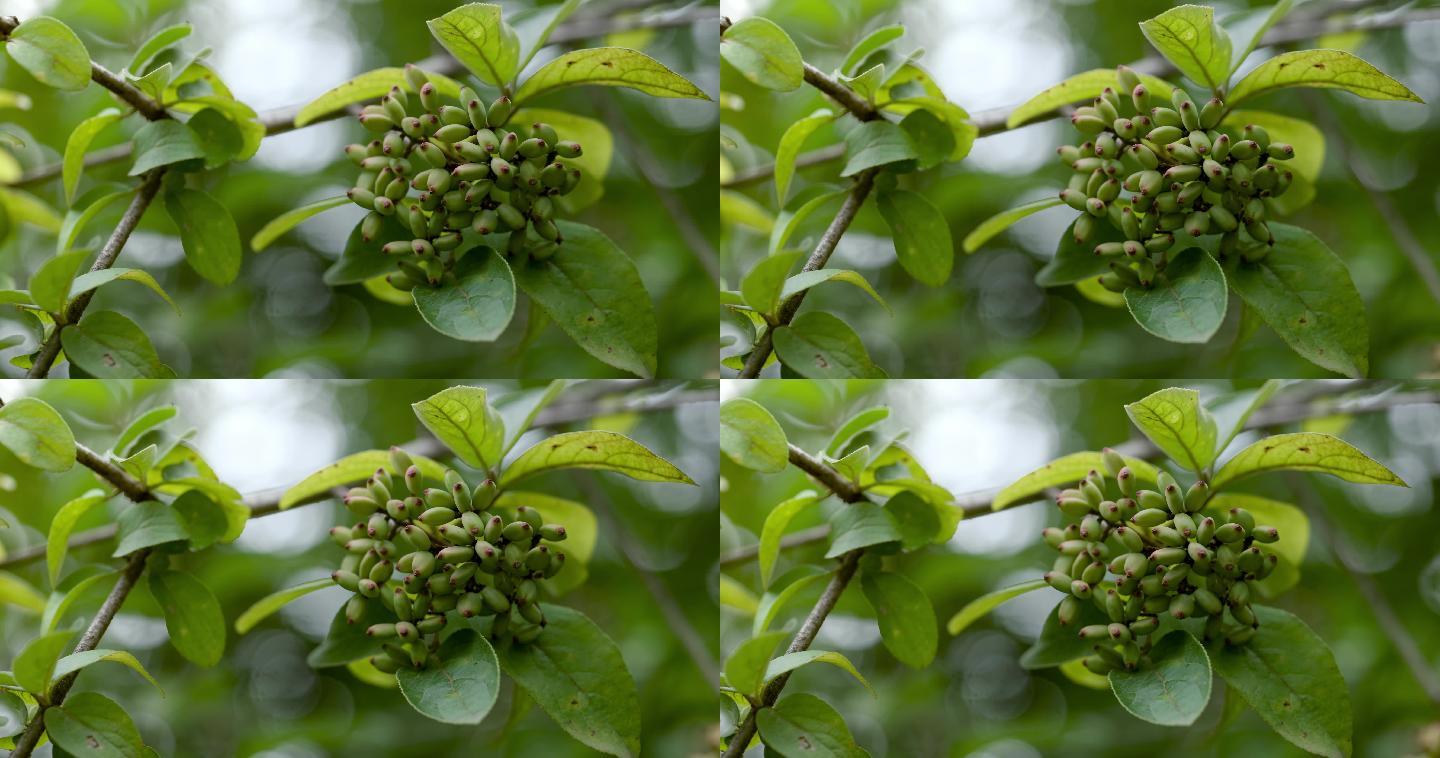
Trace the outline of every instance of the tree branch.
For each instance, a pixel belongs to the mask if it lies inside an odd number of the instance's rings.
[[[122,101],[151,121],[169,118],[169,115],[161,104],[124,80],[121,76],[114,73],[92,60],[90,63],[92,80],[112,93]],[[21,24],[15,16],[0,17],[0,38],[6,38]]]

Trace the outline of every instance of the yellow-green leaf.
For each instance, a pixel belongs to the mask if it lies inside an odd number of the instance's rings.
[[[1215,91],[1223,89],[1229,79],[1232,51],[1232,43],[1227,33],[1215,23],[1213,7],[1182,4],[1140,24],[1142,32],[1155,48],[1188,78]]]
[[[966,605],[947,622],[947,631],[952,635],[957,635],[973,623],[987,614],[996,607],[1008,600],[1023,594],[1048,586],[1044,580],[1036,579],[988,593],[977,598]]]
[[[498,4],[472,3],[454,9],[437,18],[426,22],[434,38],[468,69],[486,83],[497,86],[505,85],[515,75],[519,60],[519,41],[515,32],[502,19],[502,9]]]
[[[83,90],[90,81],[91,71],[89,55],[83,43],[71,29],[59,20],[45,16],[37,16],[21,23],[11,32],[4,46],[11,57],[39,82],[58,89],[75,91]]]
[[[1284,53],[1267,60],[1236,84],[1226,101],[1232,107],[1248,99],[1287,87],[1339,88],[1368,99],[1410,101],[1424,103],[1422,99],[1403,84],[1382,72],[1371,64],[1347,52],[1339,50],[1306,50]]]
[[[333,581],[328,577],[314,580],[280,590],[261,599],[252,605],[237,618],[234,625],[237,634],[245,634],[266,618],[272,615],[286,605],[301,597],[333,585]]]
[[[1058,197],[1048,197],[1005,210],[985,220],[963,239],[962,246],[966,253],[972,253],[995,236],[1020,220],[1039,211],[1062,204]]]
[[[300,504],[330,497],[332,490],[364,481],[374,474],[377,469],[390,467],[389,451],[381,450],[371,450],[350,455],[313,473],[287,490],[280,499],[279,506],[281,510]],[[410,453],[410,457],[425,478],[442,482],[446,468],[432,459]]]
[[[1105,87],[1118,87],[1116,70],[1112,69],[1094,69],[1073,76],[1043,91],[1013,110],[1007,119],[1007,127],[1012,129],[1040,117],[1049,115],[1058,108],[1094,99]],[[1153,96],[1163,101],[1168,98],[1174,87],[1160,78],[1144,74],[1137,74]]]
[[[89,510],[107,499],[106,493],[98,489],[89,491],[63,505],[52,520],[47,537],[47,547],[46,554],[49,580],[52,587],[56,585],[68,546],[68,539],[75,525]]]
[[[1027,502],[1042,496],[1047,489],[1073,485],[1086,476],[1089,471],[1103,468],[1102,454],[1098,452],[1079,452],[1059,458],[1027,474],[997,494],[992,503],[993,510],[1000,510],[1016,503]],[[1138,458],[1125,457],[1125,462],[1141,483],[1153,483],[1157,472],[1154,466]]]
[[[542,441],[525,451],[505,470],[500,483],[506,487],[529,476],[565,468],[581,468],[612,471],[643,481],[664,481],[696,484],[693,480],[669,462],[628,437],[611,432],[591,430],[558,434]]]
[[[656,97],[711,99],[694,84],[644,53],[624,48],[602,47],[572,51],[549,62],[521,85],[514,99],[518,102],[527,102],[533,98],[565,87],[585,84],[592,85],[628,87]]]
[[[1240,478],[1254,474],[1282,470],[1296,470],[1330,474],[1346,481],[1365,484],[1382,484],[1408,487],[1404,480],[1384,466],[1350,444],[1332,435],[1319,433],[1291,433],[1264,438],[1244,449],[1222,467],[1211,481],[1211,487],[1216,490]]]
[[[378,99],[389,92],[392,87],[399,86],[403,89],[408,88],[403,67],[385,67],[363,73],[331,89],[302,107],[296,116],[294,123],[296,127],[301,127],[351,104]],[[460,84],[454,80],[444,76],[427,72],[427,76],[443,97],[458,98]]]
[[[62,163],[62,183],[67,204],[73,203],[83,168],[85,154],[91,143],[105,128],[121,119],[123,115],[117,108],[107,108],[102,112],[83,121],[73,129],[67,140]]]

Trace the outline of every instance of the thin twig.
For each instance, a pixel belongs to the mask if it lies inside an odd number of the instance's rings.
[[[127,82],[120,76],[110,71],[98,63],[90,61],[91,79],[114,94],[121,100],[150,120],[158,120],[170,117],[162,105],[146,94]],[[0,17],[0,39],[7,38],[21,23],[15,16]]]

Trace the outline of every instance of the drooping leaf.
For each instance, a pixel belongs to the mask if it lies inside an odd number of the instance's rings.
[[[1162,636],[1149,653],[1149,663],[1134,671],[1119,669],[1110,672],[1109,681],[1116,698],[1127,711],[1145,721],[1166,726],[1189,726],[1197,720],[1209,702],[1213,678],[1209,657],[1199,641],[1187,631],[1175,630]]]
[[[763,679],[767,683],[778,677],[813,663],[827,663],[847,672],[874,695],[874,690],[849,659],[839,652],[810,649],[782,655],[770,660],[766,666]]]
[[[635,441],[623,435],[607,431],[591,430],[558,434],[541,441],[527,450],[508,466],[500,480],[501,486],[508,486],[527,477],[564,468],[582,468],[617,472],[641,481],[677,482],[694,484],[693,480],[672,464]]]
[[[792,693],[782,698],[772,707],[759,710],[757,714],[757,724],[761,738],[766,746],[785,758],[858,758],[867,755],[856,743],[841,715],[825,701],[808,693]]]
[[[71,673],[100,662],[115,662],[130,668],[138,673],[163,693],[163,689],[155,679],[133,655],[127,651],[98,648],[68,655],[58,660],[52,675],[53,679],[58,680]]]
[[[438,651],[439,662],[421,669],[403,668],[396,672],[396,679],[402,694],[415,710],[433,720],[449,724],[478,724],[488,715],[498,696],[500,685],[499,663],[494,650],[485,637],[472,629],[462,629],[445,640]]]
[[[489,470],[498,465],[505,435],[503,419],[488,401],[486,389],[482,387],[458,386],[446,389],[422,401],[412,404],[412,409],[419,420],[443,443],[468,465],[483,470]]]
[[[428,21],[427,25],[435,39],[471,72],[485,82],[498,87],[508,85],[519,66],[519,40],[513,29],[503,21],[501,7],[497,4],[471,3],[454,9],[437,18]]]
[[[692,98],[709,101],[709,97],[695,85],[663,64],[638,51],[616,47],[584,48],[567,53],[546,64],[521,85],[514,98],[516,102],[527,102],[537,97],[569,86],[590,85],[627,87],[656,97],[669,98]]]
[[[70,697],[61,706],[44,710],[44,720],[46,732],[57,746],[72,755],[86,755],[122,758],[144,758],[146,751],[140,733],[122,706],[97,692],[82,692]]]
[[[1019,221],[1035,213],[1062,204],[1058,197],[1049,197],[1027,203],[1001,212],[985,220],[963,239],[962,245],[965,253],[973,253],[992,238]]]
[[[92,141],[107,127],[121,119],[123,115],[119,109],[109,108],[87,119],[74,128],[67,139],[62,164],[62,182],[66,203],[73,203],[83,168],[85,155]]]
[[[1116,69],[1103,68],[1091,70],[1077,74],[1043,91],[1013,110],[1007,119],[1006,127],[1012,129],[1040,117],[1048,115],[1062,107],[1091,100],[1105,87],[1118,87]],[[1172,85],[1157,77],[1136,72],[1153,97],[1166,100],[1174,89]]]
[[[52,17],[37,16],[20,23],[9,35],[4,47],[11,58],[39,82],[58,89],[76,91],[85,89],[91,78],[91,64],[88,52],[78,36],[62,22]]]
[[[1050,488],[1072,486],[1083,478],[1092,470],[1103,470],[1103,461],[1101,452],[1081,452],[1068,455],[1051,462],[1027,474],[999,492],[992,501],[992,509],[1000,510],[1016,503],[1027,502],[1043,495]],[[1157,472],[1156,467],[1139,458],[1125,457],[1125,462],[1141,483],[1154,483]]]
[[[55,251],[57,255],[68,251],[74,247],[80,235],[88,224],[92,220],[113,203],[119,200],[131,197],[134,193],[130,190],[109,191],[104,187],[96,187],[80,196],[74,204],[57,227]]]
[[[772,256],[785,247],[804,222],[827,204],[848,194],[848,190],[838,190],[830,189],[825,186],[809,187],[797,194],[772,222],[769,241],[769,251]]]
[[[163,612],[171,643],[180,654],[192,662],[204,667],[212,666],[219,662],[223,654],[226,640],[226,625],[219,602],[207,587],[192,575],[174,570],[150,572],[148,582],[149,589]]]
[[[877,193],[877,207],[890,228],[898,260],[903,268],[919,282],[932,286],[942,285],[949,279],[954,259],[954,248],[948,223],[940,210],[921,194],[905,190],[893,190]]]
[[[479,247],[470,251],[457,268],[457,280],[452,284],[443,284],[438,287],[418,286],[412,292],[416,307],[424,320],[439,332],[455,339],[474,342],[492,342],[502,335],[513,317],[515,306],[515,281],[509,265],[501,255],[488,247]]]
[[[65,327],[61,332],[61,341],[66,357],[95,378],[174,378],[174,372],[160,360],[158,354],[143,330],[126,316],[114,311],[89,311],[75,324]]]
[[[952,635],[958,635],[972,624],[1006,601],[1023,594],[1049,586],[1043,579],[1037,579],[990,592],[971,601],[947,621],[947,631]]]
[[[892,572],[866,572],[862,576],[862,588],[866,598],[875,612],[884,646],[901,662],[913,668],[923,668],[932,662],[936,654],[938,643],[938,624],[931,601],[921,588],[905,576]]]
[[[399,67],[385,67],[363,73],[331,89],[310,102],[298,111],[294,123],[298,129],[322,117],[356,103],[378,100],[396,86],[409,90],[404,69]],[[446,98],[458,98],[460,84],[452,79],[438,74],[427,72],[430,82],[436,86],[438,94]]]
[[[1197,473],[1202,471],[1214,460],[1217,429],[1214,417],[1200,403],[1198,391],[1179,388],[1166,388],[1125,406],[1126,413],[1134,424],[1166,455]]]
[[[774,172],[777,199],[781,206],[786,203],[789,187],[795,172],[795,161],[807,139],[816,131],[834,118],[834,113],[828,108],[822,108],[815,111],[808,116],[792,123],[782,135],[776,149]]]
[[[1304,432],[1277,435],[1261,439],[1238,453],[1219,470],[1211,481],[1212,489],[1217,490],[1238,479],[1255,474],[1283,470],[1307,471],[1330,474],[1343,480],[1357,483],[1408,486],[1400,477],[1344,440],[1329,434]]]
[[[278,506],[283,510],[295,505],[329,497],[334,489],[353,485],[369,478],[380,468],[389,468],[390,460],[388,450],[370,450],[349,455],[311,474],[284,492]],[[410,457],[424,477],[432,481],[443,481],[445,467],[431,459],[411,453]]]
[[[289,210],[267,223],[251,238],[251,247],[256,252],[262,251],[278,238],[304,221],[325,211],[351,203],[348,197],[341,195],[324,199]]]
[[[907,132],[895,124],[885,120],[876,120],[862,123],[846,135],[846,151],[847,161],[840,175],[847,178],[869,168],[917,159],[919,154]]]
[[[813,379],[834,378],[882,378],[886,375],[870,358],[859,337],[850,326],[838,318],[824,311],[808,311],[799,315],[788,326],[775,328],[773,340],[775,352],[788,368],[805,377]]]
[[[16,683],[30,693],[43,695],[47,693],[56,663],[68,647],[75,634],[71,629],[46,634],[36,638],[25,644],[12,663],[13,675]]]
[[[1223,271],[1211,254],[1193,246],[1172,256],[1162,279],[1157,280],[1150,288],[1128,287],[1124,293],[1126,303],[1136,322],[1148,332],[1167,341],[1182,343],[1205,343],[1212,337],[1223,323],[1228,301],[1228,290]]]
[[[1283,53],[1265,61],[1238,82],[1227,97],[1227,104],[1233,106],[1251,98],[1289,87],[1339,88],[1367,99],[1409,101],[1423,103],[1422,99],[1403,84],[1380,71],[1368,62],[1342,50],[1304,50]]]
[[[768,588],[779,553],[783,536],[793,518],[802,511],[818,502],[822,498],[812,490],[805,490],[775,506],[767,515],[763,525],[758,547],[757,558],[762,588]]]
[[[849,283],[867,293],[889,313],[890,308],[864,276],[853,270],[826,268],[809,271],[803,271],[787,278],[780,294],[782,300],[787,299],[793,295],[829,281]]]
[[[36,398],[23,397],[7,402],[0,410],[0,444],[7,448],[22,464],[51,472],[63,472],[73,468],[76,458],[75,439],[67,423],[50,405]]]
[[[1154,47],[1188,78],[1217,92],[1226,86],[1231,69],[1232,44],[1228,34],[1214,21],[1214,9],[1208,6],[1182,5],[1140,23],[1142,32]]]
[[[196,272],[209,281],[222,285],[232,283],[239,272],[243,256],[237,227],[228,209],[212,196],[202,191],[185,188],[177,188],[166,192],[165,205],[167,212],[178,228],[187,261]]]
[[[784,431],[768,410],[759,404],[746,398],[734,398],[722,404],[719,411],[720,429],[720,447],[734,462],[753,470],[772,473],[783,470],[788,462],[788,444]]]
[[[721,35],[720,52],[722,57],[750,82],[766,89],[784,92],[795,90],[803,84],[804,63],[800,52],[788,34],[780,27],[768,19],[758,16],[751,16],[732,25]]]
[[[124,268],[108,268],[95,271],[90,271],[76,277],[71,284],[68,297],[72,299],[83,293],[100,287],[114,281],[131,281],[141,284],[157,294],[174,308],[179,315],[179,306],[149,272],[140,269]]]
[[[155,168],[190,160],[205,159],[206,153],[198,143],[193,132],[180,122],[171,119],[149,122],[137,132],[134,138],[134,160],[129,176],[139,176]]]

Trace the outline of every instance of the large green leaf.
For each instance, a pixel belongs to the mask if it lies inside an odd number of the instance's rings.
[[[335,488],[349,486],[366,480],[380,468],[390,468],[390,458],[387,450],[371,450],[350,455],[311,474],[284,492],[278,505],[282,510],[295,505],[329,497]],[[419,468],[423,476],[432,481],[443,481],[445,467],[426,457],[410,454],[412,460]]]
[[[784,431],[768,410],[759,404],[746,398],[734,398],[722,404],[719,411],[720,431],[720,449],[737,463],[753,470],[773,473],[783,470],[788,462],[788,443]]]
[[[877,207],[890,228],[898,260],[903,268],[918,281],[931,286],[940,286],[948,280],[953,266],[954,249],[949,227],[944,215],[935,205],[919,193],[903,190],[894,190],[877,193]]]
[[[793,295],[829,281],[849,283],[862,290],[889,312],[890,308],[873,287],[861,274],[855,271],[842,269],[826,268],[801,272],[787,278],[780,295],[782,300],[787,299]]]
[[[325,211],[348,204],[352,201],[345,194],[327,198],[292,209],[266,223],[251,239],[251,247],[256,252],[262,251],[278,238],[304,221]]]
[[[848,673],[874,694],[874,690],[846,656],[837,652],[810,649],[781,655],[769,661],[766,665],[764,673],[764,680],[767,684],[775,679],[812,663],[827,663]]]
[[[1005,210],[985,220],[963,239],[962,246],[965,252],[972,253],[995,236],[1019,221],[1037,212],[1059,205],[1062,201],[1057,197],[1047,197]]]
[[[204,159],[207,155],[197,141],[194,133],[185,125],[176,120],[167,119],[148,123],[139,130],[134,137],[134,160],[129,176],[138,176],[155,168],[185,161]]]
[[[884,645],[901,662],[913,668],[923,668],[933,661],[938,647],[938,625],[931,601],[921,588],[903,575],[891,572],[865,572],[862,577],[862,591],[875,612]]]
[[[793,518],[805,509],[820,501],[821,497],[814,490],[805,490],[776,505],[767,515],[763,525],[758,547],[757,558],[762,588],[768,588],[779,553],[783,536]]]
[[[694,485],[693,480],[672,464],[637,442],[623,435],[609,431],[591,430],[558,434],[541,441],[525,451],[507,467],[500,481],[500,485],[507,486],[527,477],[564,468],[582,468],[617,472],[641,481],[681,482]]]
[[[1342,260],[1317,237],[1303,228],[1272,222],[1270,228],[1274,241],[1272,251],[1257,263],[1236,263],[1229,273],[1229,282],[1245,302],[1300,355],[1319,366],[1353,378],[1364,377],[1368,371],[1369,335],[1363,302]]]
[[[1124,291],[1125,301],[1135,320],[1148,332],[1167,341],[1182,343],[1205,343],[1214,335],[1224,320],[1228,299],[1228,290],[1224,274],[1218,262],[1208,253],[1196,246],[1176,253],[1170,260],[1163,276],[1149,288],[1131,287]]]
[[[1203,712],[1210,699],[1213,678],[1209,658],[1200,642],[1185,630],[1174,630],[1161,637],[1148,654],[1149,662],[1135,671],[1115,670],[1109,673],[1109,681],[1116,698],[1127,711],[1144,721],[1165,726],[1188,726],[1194,723]]]
[[[1040,117],[1050,115],[1059,108],[1091,100],[1106,87],[1118,87],[1117,75],[1115,69],[1093,69],[1070,77],[1062,82],[1043,91],[1013,110],[1007,119],[1006,127],[1011,129]],[[1167,100],[1174,87],[1161,78],[1136,72],[1153,97]]]
[[[9,450],[22,463],[45,471],[58,472],[68,471],[74,466],[76,458],[75,439],[65,420],[48,404],[36,398],[24,397],[7,402],[0,410],[0,444]]]
[[[535,641],[527,645],[510,645],[499,652],[504,671],[566,732],[587,746],[611,755],[628,757],[638,755],[640,750],[640,708],[636,688],[618,647],[600,628],[578,611],[562,606],[542,605],[548,625]]]
[[[757,85],[774,91],[793,91],[803,84],[804,63],[800,52],[788,34],[780,27],[768,19],[752,15],[732,25],[721,36],[720,53],[744,78]]]
[[[426,24],[437,41],[469,70],[483,81],[497,87],[507,85],[516,73],[519,63],[519,43],[517,35],[502,19],[502,11],[500,5],[485,3],[470,3],[451,10],[438,18],[429,20]]]
[[[150,573],[148,583],[149,589],[162,610],[172,645],[185,658],[201,666],[209,667],[219,662],[224,652],[226,637],[226,623],[219,603],[207,587],[192,575],[178,571],[164,570]]]
[[[121,513],[117,519],[117,543],[112,555],[116,557],[126,556],[140,549],[157,545],[189,539],[189,534],[175,510],[165,503],[150,500],[134,504]]]
[[[93,377],[107,379],[136,378],[174,378],[174,372],[160,360],[158,354],[143,330],[126,316],[114,311],[89,311],[75,324],[65,327],[61,332],[61,343],[67,358]]]
[[[314,592],[334,585],[334,581],[327,577],[310,581],[291,587],[283,589],[266,596],[253,604],[236,619],[234,626],[237,634],[244,634],[291,602]]]
[[[774,172],[777,199],[781,206],[785,204],[790,184],[795,172],[795,161],[807,139],[822,126],[834,119],[834,113],[828,108],[822,108],[813,112],[808,116],[792,123],[782,135],[776,149]],[[722,52],[726,49],[722,39]]]
[[[79,268],[90,256],[90,252],[81,250],[61,254],[47,260],[30,278],[29,289],[32,301],[49,313],[58,314],[64,311],[70,288]]]
[[[497,699],[500,687],[499,663],[494,650],[485,637],[472,629],[461,629],[445,640],[438,652],[439,661],[422,669],[402,668],[395,674],[400,691],[415,710],[435,721],[450,724],[478,724],[486,717]],[[554,632],[553,626],[541,636]]]
[[[724,664],[725,683],[748,697],[758,697],[765,683],[768,666],[778,646],[789,635],[782,631],[758,633],[741,643],[731,654]]]
[[[74,630],[62,630],[37,637],[26,643],[12,662],[13,675],[16,683],[30,693],[43,695],[47,693],[56,663],[68,647],[75,634]]]
[[[1357,483],[1408,486],[1402,479],[1383,465],[1343,440],[1330,434],[1301,432],[1277,435],[1261,439],[1238,453],[1219,470],[1211,481],[1211,487],[1217,490],[1241,478],[1255,474],[1283,470],[1296,470],[1331,474],[1343,480]]]
[[[187,261],[196,272],[209,281],[222,285],[232,283],[239,272],[243,256],[237,227],[228,209],[212,196],[202,191],[184,188],[167,191],[165,199],[166,210],[178,228]]]
[[[862,123],[846,135],[846,149],[847,161],[840,175],[846,177],[855,175],[868,168],[917,159],[919,155],[908,133],[897,125],[885,120],[876,120]]]
[[[51,522],[47,536],[46,560],[50,582],[53,588],[57,583],[67,550],[69,537],[76,523],[95,506],[107,500],[107,494],[100,490],[91,490],[68,502],[57,511]]]
[[[404,69],[399,67],[385,67],[363,73],[331,89],[310,102],[299,110],[294,122],[295,127],[302,127],[324,116],[356,103],[379,99],[397,86],[408,90]],[[458,97],[461,84],[445,76],[427,72],[428,77],[441,96],[451,98]]]
[[[1224,90],[1231,70],[1232,44],[1228,34],[1214,21],[1214,9],[1208,6],[1182,5],[1141,23],[1141,30],[1154,47],[1188,78],[1217,92]]]
[[[101,694],[94,692],[82,692],[70,697],[61,706],[44,710],[44,720],[46,732],[57,747],[71,755],[102,756],[106,758],[141,758],[147,754],[140,733],[122,706]]]
[[[757,724],[761,738],[767,748],[786,758],[859,758],[868,754],[857,745],[842,716],[831,706],[816,696],[806,693],[794,693],[784,697],[772,707],[759,710],[757,714]]]
[[[1178,388],[1166,388],[1125,406],[1128,417],[1163,453],[1196,473],[1203,471],[1214,459],[1217,430],[1214,417],[1200,403],[1198,391]]]
[[[1239,646],[1223,645],[1211,650],[1214,667],[1229,687],[1229,697],[1242,697],[1279,735],[1304,750],[1332,758],[1348,758],[1352,749],[1352,718],[1347,685],[1324,641],[1299,619],[1282,609],[1252,606],[1261,626],[1247,644]]]
[[[518,102],[527,102],[534,98],[569,86],[592,85],[628,87],[656,97],[711,99],[695,85],[663,64],[638,51],[619,47],[599,47],[571,51],[547,63],[521,85],[514,99]]]
[[[88,52],[78,36],[65,24],[53,17],[37,16],[20,23],[10,34],[4,46],[11,58],[39,82],[61,90],[82,90],[88,85],[91,75],[91,64]]]
[[[1248,99],[1288,87],[1339,88],[1368,99],[1413,101],[1423,103],[1422,99],[1403,84],[1385,74],[1366,61],[1342,50],[1304,50],[1283,53],[1266,60],[1237,83],[1228,96],[1227,103],[1233,106]]]
[[[781,302],[785,283],[796,262],[803,258],[803,254],[797,251],[784,251],[763,259],[756,263],[745,276],[741,283],[741,293],[746,303],[760,313],[769,316],[775,315]]]
[[[869,502],[857,502],[841,507],[831,518],[831,544],[825,555],[826,558],[837,558],[853,550],[893,542],[901,542],[902,536],[894,516],[882,507]]]
[[[1027,502],[1042,496],[1046,490],[1057,487],[1072,486],[1083,478],[1092,470],[1103,470],[1103,455],[1099,452],[1079,452],[1057,459],[1027,474],[999,492],[992,501],[992,509],[1000,510],[1016,503]],[[1154,483],[1157,472],[1156,467],[1139,458],[1125,457],[1125,462],[1141,483]]]
[[[1049,586],[1043,579],[1036,579],[990,592],[969,602],[947,622],[946,631],[952,635],[958,635],[973,623],[986,615],[995,608],[1014,597]]]
[[[127,651],[98,648],[68,655],[58,660],[52,675],[53,679],[58,681],[69,674],[99,662],[112,662],[127,666],[138,673],[163,693],[163,690],[155,679],[144,667],[135,656]]]
[[[114,108],[108,108],[82,122],[73,129],[67,139],[62,162],[62,184],[67,204],[73,203],[83,168],[85,155],[91,143],[103,130],[123,117],[122,111]]]
[[[458,386],[446,389],[422,401],[412,404],[412,409],[419,420],[443,443],[467,464],[478,469],[490,470],[499,465],[505,436],[503,419],[488,401],[486,389],[482,387]]]
[[[516,282],[554,321],[559,327],[587,352],[604,363],[647,378],[655,374],[658,334],[654,313],[648,294],[632,261],[604,234],[588,226],[562,221],[557,224],[565,239],[554,254],[542,261],[532,261],[515,269]]]
[[[801,376],[813,379],[838,378],[884,378],[885,372],[873,363],[858,335],[842,320],[824,311],[808,311],[801,314],[787,326],[775,328],[773,340],[774,350],[785,366]]]

